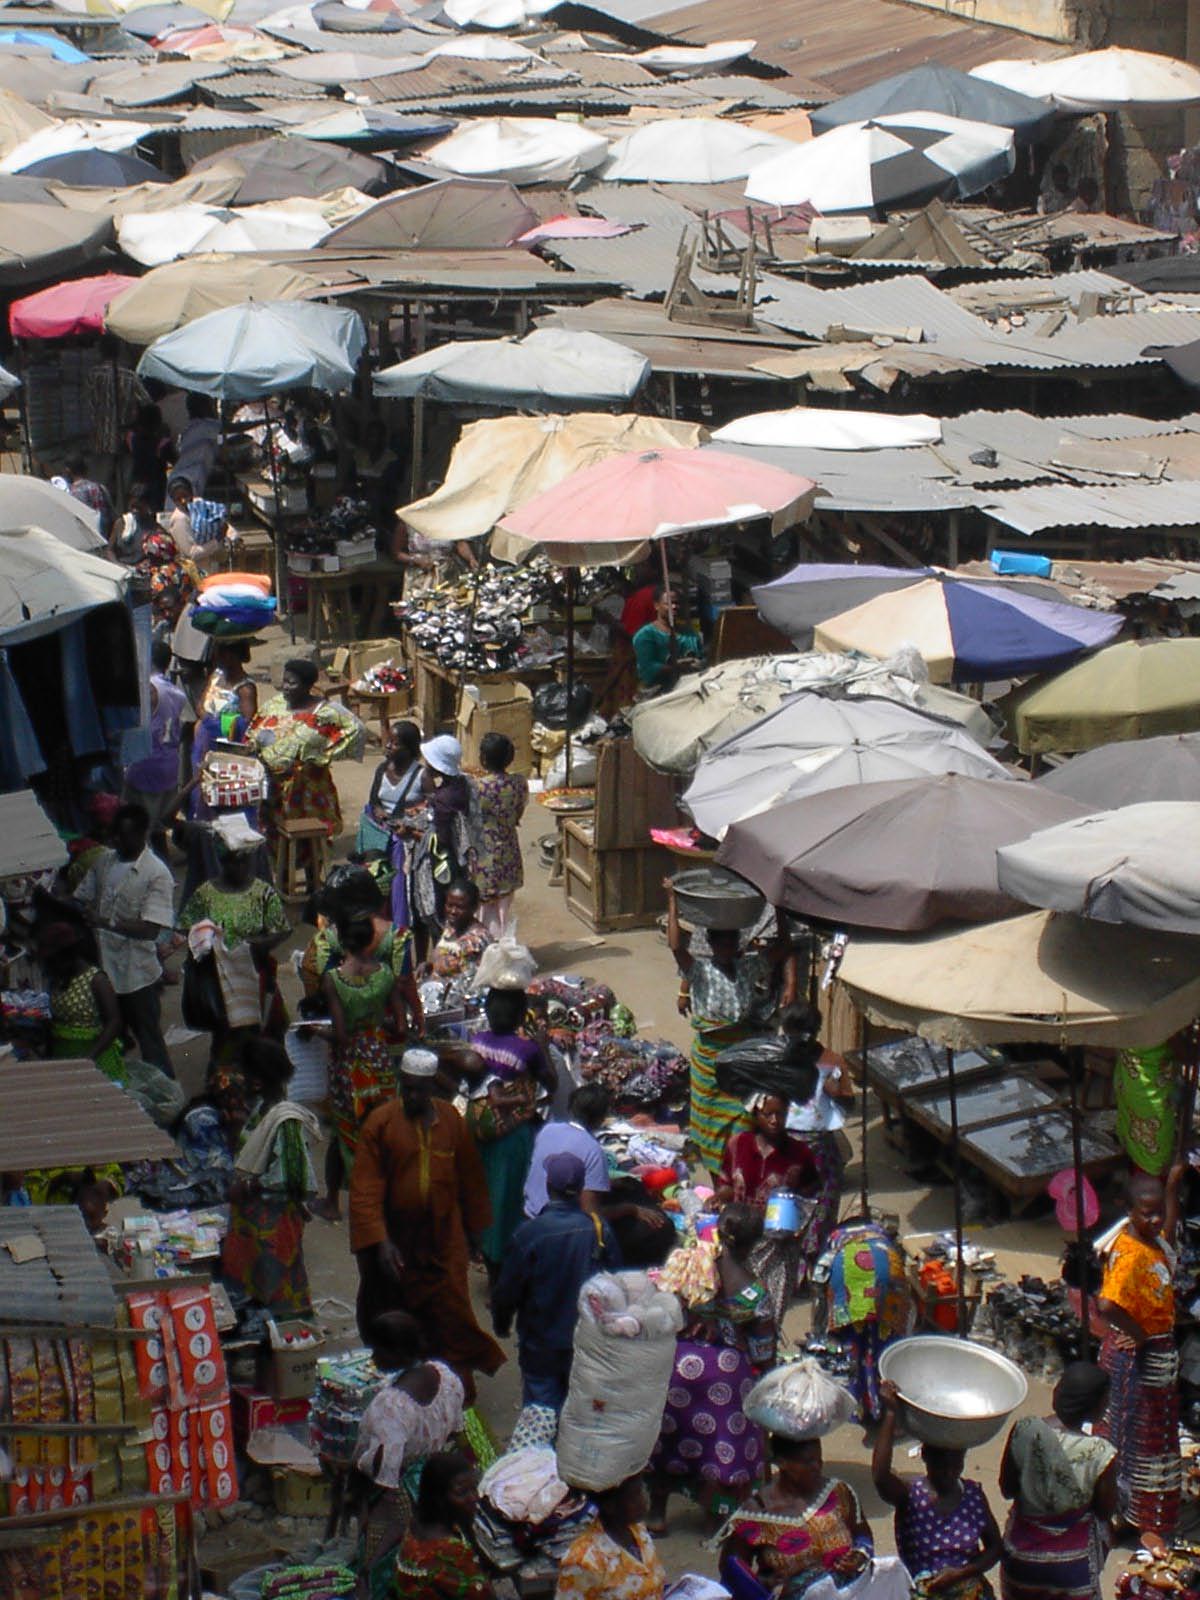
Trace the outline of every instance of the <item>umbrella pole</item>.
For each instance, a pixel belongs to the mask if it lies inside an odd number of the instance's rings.
[[[469,611],[463,662],[458,675],[456,714],[461,718],[462,713],[461,706],[462,695],[467,668],[467,656],[473,642],[482,570],[482,562],[477,562],[474,573],[471,602]]]
[[[1080,1278],[1080,1358],[1085,1361],[1090,1360],[1090,1302],[1088,1278],[1089,1254],[1086,1248],[1083,1185],[1084,1180],[1081,1137],[1079,1094],[1079,1079],[1083,1053],[1081,1048],[1068,1051],[1072,1155],[1074,1178],[1074,1200],[1075,1222]]]
[[[674,599],[671,591],[665,542],[662,538],[658,542],[661,562],[662,580],[668,603],[668,615],[669,625],[673,636],[675,632],[675,614]]]
[[[965,1338],[967,1333],[965,1311],[963,1244],[963,1216],[956,1077],[954,1051],[947,1047],[945,1051],[950,1109],[952,1153],[952,1173],[954,1204],[954,1225],[956,1256],[955,1282],[956,1286],[956,1324],[958,1337]]]
[[[571,726],[575,676],[575,610],[576,576],[575,568],[567,566],[565,570],[566,620],[566,698],[564,760],[565,787],[570,788],[572,783],[572,731]]]
[[[282,546],[282,509],[279,477],[275,449],[275,439],[268,399],[264,399],[264,413],[266,421],[268,460],[271,478],[274,509],[272,524],[274,554],[277,618],[286,616],[289,622],[291,643],[296,643],[295,617],[288,603],[286,588],[287,568]],[[308,606],[313,604],[314,598],[310,586]],[[312,618],[310,614],[310,637],[312,637]]]
[[[861,1071],[860,1088],[860,1134],[861,1154],[860,1159],[861,1181],[860,1189],[861,1213],[865,1218],[869,1215],[868,1131],[868,1056],[870,1044],[870,1026],[869,1019],[864,1011],[862,1019]]]

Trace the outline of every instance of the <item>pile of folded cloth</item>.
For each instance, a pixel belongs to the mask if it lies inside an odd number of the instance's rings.
[[[249,635],[275,619],[276,601],[270,592],[271,582],[267,576],[248,573],[212,574],[200,582],[199,593],[190,613],[190,621],[201,632],[218,639],[233,639]]]
[[[554,1449],[546,1445],[531,1445],[507,1451],[481,1476],[474,1534],[482,1554],[499,1572],[518,1578],[521,1584],[553,1579],[572,1541],[595,1517],[595,1509],[586,1495],[570,1489],[559,1477]]]

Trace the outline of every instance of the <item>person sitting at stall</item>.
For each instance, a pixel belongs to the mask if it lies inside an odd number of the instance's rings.
[[[678,607],[675,595],[665,585],[659,584],[654,589],[655,619],[639,629],[632,640],[639,686],[642,690],[664,692],[674,687],[681,673],[695,670],[703,665],[704,651],[702,639],[696,631],[678,626]]]
[[[781,938],[767,957],[740,949],[740,934],[735,930],[708,930],[709,957],[695,957],[690,951],[690,936],[681,929],[673,885],[667,879],[668,905],[667,941],[681,976],[678,1009],[690,1018],[694,1035],[691,1057],[689,1134],[701,1161],[713,1174],[719,1170],[728,1138],[748,1124],[743,1101],[722,1092],[717,1084],[716,1061],[722,1051],[764,1031],[777,1003],[772,991],[772,964],[783,969],[781,1004],[791,1004],[796,986],[795,962],[789,947]]]
[[[447,1449],[464,1426],[464,1387],[452,1369],[440,1360],[427,1358],[425,1339],[418,1321],[403,1311],[392,1311],[379,1315],[369,1329],[371,1354],[383,1381],[362,1414],[355,1447],[355,1468],[364,1483],[357,1567],[366,1580],[367,1600],[390,1600],[392,1569],[397,1548],[412,1525],[415,1498],[426,1459]]]
[[[540,1406],[560,1411],[567,1397],[579,1296],[584,1283],[598,1272],[619,1270],[623,1262],[612,1230],[596,1216],[585,1214],[579,1202],[585,1179],[584,1163],[577,1155],[565,1152],[546,1158],[542,1177],[549,1201],[537,1216],[521,1222],[511,1238],[492,1293],[493,1324],[498,1337],[507,1337],[516,1318],[523,1406]]]
[[[757,1091],[744,1103],[752,1127],[734,1134],[726,1144],[714,1197],[719,1206],[735,1201],[749,1205],[765,1218],[769,1199],[780,1190],[801,1196],[815,1196],[819,1187],[818,1169],[806,1144],[787,1132],[788,1102],[780,1096]],[[808,1230],[806,1225],[789,1232],[765,1231],[752,1257],[752,1268],[767,1288],[776,1325],[780,1327],[798,1286],[800,1268],[807,1248]],[[816,1070],[809,1067],[815,1086]]]
[[[992,1600],[993,1590],[985,1575],[998,1562],[1001,1550],[1001,1535],[983,1489],[977,1481],[962,1478],[966,1451],[924,1444],[920,1453],[927,1472],[919,1478],[897,1476],[892,1467],[900,1393],[886,1380],[879,1385],[884,1414],[872,1457],[872,1477],[879,1496],[895,1509],[895,1536],[898,1553],[913,1578],[924,1582],[924,1593],[942,1595],[948,1600]]]
[[[412,924],[409,906],[409,843],[419,837],[416,815],[424,805],[424,771],[420,754],[421,733],[415,722],[401,719],[390,724],[384,758],[376,770],[359,822],[355,849],[358,856],[377,851],[385,858],[393,874],[391,885],[391,910],[393,925],[407,928]]]
[[[747,1600],[753,1593],[746,1579],[757,1578],[763,1600],[876,1600],[909,1600],[913,1582],[899,1557],[876,1557],[873,1537],[852,1487],[842,1480],[825,1476],[821,1438],[774,1436],[769,1439],[776,1475],[733,1513],[719,1533],[722,1578],[727,1587]]]
[[[432,1455],[426,1460],[421,1476],[414,1521],[402,1539],[394,1564],[389,1600],[492,1600],[493,1592],[471,1533],[478,1501],[478,1474],[463,1452],[455,1450]]]
[[[1117,1453],[1113,1445],[1093,1430],[1103,1421],[1112,1386],[1108,1375],[1092,1362],[1069,1363],[1055,1387],[1051,1418],[1023,1417],[1012,1426],[1002,1459],[999,1480],[1001,1494],[1013,1503],[1004,1534],[1001,1568],[1003,1600],[1092,1600],[1101,1593],[1102,1572],[1112,1541],[1112,1521],[1118,1506]]]
[[[637,1475],[594,1495],[598,1519],[573,1540],[560,1564],[554,1600],[663,1600],[667,1575],[645,1522],[648,1511],[647,1495],[643,1477]]]
[[[271,779],[271,795],[262,809],[263,825],[272,844],[278,839],[277,822],[319,818],[331,840],[341,831],[342,821],[338,793],[330,768],[333,761],[360,757],[366,733],[361,722],[344,708],[313,691],[320,671],[314,661],[297,657],[285,663],[280,692],[267,701],[247,730],[247,740],[266,766]]]
[[[595,1135],[604,1124],[611,1110],[611,1094],[603,1085],[592,1081],[575,1088],[569,1097],[566,1121],[547,1121],[537,1132],[524,1193],[525,1216],[538,1216],[548,1203],[545,1162],[555,1155],[571,1154],[579,1158],[584,1167],[584,1180],[579,1199],[583,1210],[591,1214],[598,1212],[600,1199],[610,1193],[611,1185],[607,1158]]]
[[[118,1084],[125,1083],[126,1071],[123,1046],[124,1027],[118,999],[111,981],[95,961],[94,943],[83,926],[76,922],[56,921],[40,928],[36,949],[48,983],[52,1023],[51,1052],[56,1059],[90,1058],[106,1077]]]
[[[443,928],[422,970],[422,975],[435,977],[443,981],[472,978],[485,950],[493,942],[490,934],[479,919],[480,893],[476,884],[468,878],[458,878],[446,890]]]
[[[1170,1170],[1166,1183],[1136,1171],[1128,1183],[1129,1220],[1108,1249],[1097,1309],[1108,1325],[1100,1353],[1100,1365],[1111,1377],[1112,1387],[1103,1432],[1117,1450],[1117,1475],[1121,1516],[1139,1532],[1146,1549],[1161,1550],[1177,1526],[1181,1506],[1182,1470],[1179,1437],[1179,1355],[1175,1340],[1174,1247],[1180,1218],[1179,1189],[1187,1168],[1178,1162]]]
[[[199,498],[191,479],[176,472],[169,480],[167,487],[168,499],[173,507],[167,529],[182,559],[190,562],[202,572],[215,571],[238,541],[238,536],[229,522],[228,509],[224,504]]]
[[[660,1286],[679,1295],[687,1319],[677,1340],[674,1367],[652,1463],[652,1529],[656,1535],[666,1534],[668,1501],[673,1489],[690,1493],[710,1518],[726,1514],[758,1479],[764,1466],[762,1430],[747,1421],[742,1408],[758,1376],[775,1365],[778,1333],[767,1292],[752,1270],[751,1256],[762,1235],[762,1216],[748,1205],[734,1203],[722,1209],[715,1246],[700,1240],[675,1251],[660,1274]]]
[[[309,1199],[317,1190],[307,1139],[320,1137],[320,1125],[313,1112],[285,1097],[293,1067],[281,1043],[261,1036],[246,1040],[241,1055],[242,1072],[253,1107],[234,1162],[235,1178],[230,1194],[230,1220],[221,1255],[221,1274],[253,1301],[283,1319],[311,1316],[312,1305],[303,1251],[303,1236]]]
[[[538,1084],[552,1091],[557,1080],[543,1045],[523,1032],[528,1004],[524,990],[489,988],[485,1000],[486,1030],[470,1035],[469,1043],[482,1069],[472,1086],[467,1113],[467,1123],[479,1146],[493,1218],[480,1237],[480,1246],[490,1277],[494,1280],[524,1213],[524,1188],[535,1140]]]

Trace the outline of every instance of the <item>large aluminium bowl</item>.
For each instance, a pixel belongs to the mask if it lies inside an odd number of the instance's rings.
[[[984,1345],[947,1336],[921,1335],[897,1341],[880,1356],[879,1376],[895,1384],[903,1401],[902,1418],[913,1435],[926,1444],[964,1450],[981,1445],[993,1438],[1028,1395],[1026,1375],[1007,1358]]]
[[[675,874],[672,883],[680,916],[694,925],[711,930],[740,930],[753,927],[762,914],[766,903],[759,890],[740,876],[720,867],[699,867]]]

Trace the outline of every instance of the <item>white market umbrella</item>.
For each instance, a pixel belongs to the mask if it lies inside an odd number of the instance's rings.
[[[359,314],[311,301],[248,302],[211,312],[156,340],[143,354],[136,370],[142,378],[155,377],[170,385],[228,400],[260,399],[296,388],[315,388],[334,394],[351,387],[367,338]]]
[[[606,181],[647,182],[719,183],[744,178],[757,166],[771,157],[795,149],[795,142],[723,119],[706,117],[656,118],[611,145],[610,159],[598,176]]]
[[[493,118],[463,122],[454,132],[425,151],[424,160],[432,166],[464,176],[507,180],[515,185],[563,181],[599,166],[608,152],[607,139],[576,124],[541,118]]]
[[[886,781],[950,772],[1010,782],[1008,773],[960,726],[890,700],[869,699],[837,700],[804,691],[749,727],[706,752],[683,799],[700,830],[719,838],[730,824],[788,800],[851,784]]]
[[[973,69],[975,76],[1050,100],[1058,109],[1081,113],[1118,110],[1138,106],[1179,106],[1200,103],[1200,68],[1168,56],[1115,46],[1048,61],[998,60]]]
[[[809,203],[823,213],[875,211],[920,205],[936,197],[966,197],[1011,174],[1015,165],[1015,140],[1011,130],[925,111],[890,115],[842,126],[769,159],[751,172],[745,188],[746,199],[782,206]]]
[[[374,393],[388,397],[419,397],[447,402],[502,404],[527,410],[556,409],[564,404],[582,406],[613,404],[627,401],[643,384],[651,367],[645,356],[593,333],[541,328],[523,337],[449,343],[383,370],[374,379]]]
[[[354,50],[328,50],[281,61],[271,68],[275,73],[295,80],[334,88],[344,83],[388,76],[421,67],[424,57],[412,54],[389,56]]]
[[[86,150],[117,152],[128,150],[153,130],[149,124],[127,120],[93,121],[74,119],[42,128],[11,148],[0,160],[0,172],[17,173],[37,162],[65,154]]]
[[[5,400],[21,386],[21,379],[0,365],[0,401]]]
[[[560,0],[446,0],[443,8],[445,15],[460,28],[475,27],[494,29],[518,28],[554,9]]]
[[[8,528],[0,536],[0,634],[8,643],[17,638],[31,638],[60,625],[66,619],[106,604],[122,600],[129,584],[126,570],[86,549],[72,548],[41,527]]]
[[[867,411],[799,406],[782,410],[751,413],[712,431],[713,442],[761,447],[806,448],[839,451],[860,451],[908,448],[939,443],[942,438],[941,420],[925,414],[897,415]]]
[[[118,241],[124,254],[150,268],[196,253],[231,253],[284,251],[306,251],[315,247],[331,232],[331,224],[317,211],[284,206],[235,209],[194,205],[157,213],[133,213],[122,216],[117,223]]]
[[[0,477],[0,535],[36,526],[76,551],[97,551],[106,544],[99,532],[99,515],[68,492],[45,480],[21,474],[3,473]]]
[[[1006,892],[1027,904],[1113,923],[1129,924],[1168,933],[1200,934],[1200,802],[1165,802],[1139,804],[1094,814],[1039,831],[1022,842],[1004,847],[997,854],[999,883]]]

